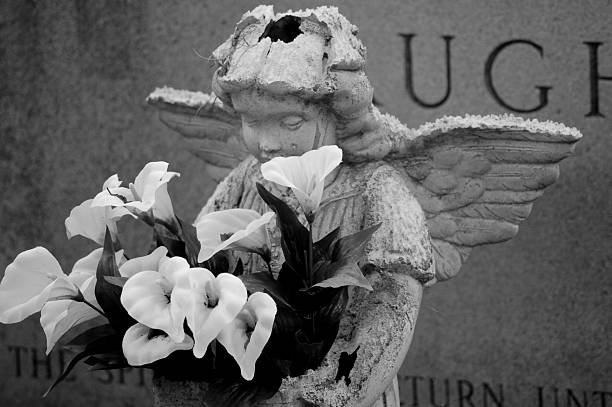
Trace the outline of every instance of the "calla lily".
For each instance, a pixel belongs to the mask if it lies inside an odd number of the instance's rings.
[[[168,251],[166,247],[160,246],[148,255],[134,258],[128,260],[119,267],[119,272],[121,276],[129,278],[142,271],[158,270],[158,266],[161,259],[165,257]]]
[[[78,289],[63,272],[58,262],[48,250],[42,247],[36,247],[19,254],[11,264],[6,268],[4,276],[0,284],[0,323],[16,323],[39,311],[50,296],[70,296],[78,294]]]
[[[126,215],[131,215],[127,209],[119,207],[103,207],[95,206],[92,199],[89,199],[72,209],[69,216],[65,221],[66,232],[69,239],[76,235],[80,235],[90,239],[103,246],[106,228],[108,227],[113,241],[117,241],[117,227],[116,222],[122,217]],[[103,190],[106,191],[118,188],[121,183],[118,179],[117,175],[113,175],[106,180],[103,185]]]
[[[247,291],[241,280],[232,274],[222,273],[215,277],[209,270],[202,268],[193,268],[188,273],[180,274],[170,300],[185,311],[188,326],[192,330],[195,343],[192,351],[197,358],[203,357],[209,344],[221,331],[227,325],[236,317],[243,307],[247,299]]]
[[[107,187],[94,198],[93,202],[93,206],[100,207],[124,207],[138,212],[144,212],[153,211],[153,216],[168,222],[174,222],[174,213],[172,205],[167,189],[167,184],[174,176],[181,176],[176,172],[171,172],[167,171],[168,163],[160,161],[161,162],[151,162],[145,165],[145,166],[136,177],[134,183],[130,183],[129,188],[121,187],[121,182],[116,179],[118,183],[115,185]]]
[[[223,329],[217,338],[220,343],[225,347],[229,354],[233,356],[240,368],[242,377],[247,380],[252,380],[254,376],[256,363],[271,335],[277,308],[273,299],[267,294],[260,292],[256,292],[251,295],[243,309],[234,320]],[[252,330],[251,335],[246,333]]]
[[[66,232],[69,239],[75,236],[80,235],[94,241],[102,246],[104,242],[106,228],[108,227],[113,241],[117,241],[118,237],[117,226],[116,221],[124,215],[129,214],[128,211],[122,208],[115,208],[116,210],[109,208],[92,206],[93,199],[88,199],[72,209],[69,216],[65,221]]]
[[[193,339],[186,334],[181,342],[174,342],[164,331],[154,330],[143,324],[137,323],[128,329],[125,334],[122,343],[123,352],[129,364],[133,366],[140,366],[145,365],[166,357],[176,350],[188,350],[192,348],[194,344]]]
[[[171,295],[179,277],[189,272],[189,265],[185,259],[180,257],[162,257],[159,261],[159,271],[153,270],[140,271],[128,279],[123,288],[121,296],[121,302],[128,314],[141,323],[151,328],[164,331],[176,342],[182,342],[184,338],[183,324],[185,317],[184,312],[178,308]]]
[[[334,145],[327,145],[307,152],[300,156],[288,157],[277,157],[261,165],[261,171],[264,179],[274,182],[292,189],[308,218],[318,210],[322,198],[325,177],[335,169],[342,162],[342,150]]]
[[[46,337],[47,343],[47,354],[49,354],[59,339],[73,327],[97,317],[101,314],[81,300],[61,299],[51,301],[54,295],[53,290],[48,300],[41,309],[41,316],[40,321]],[[76,262],[67,278],[72,284],[78,288],[78,295],[80,295],[90,304],[99,309],[101,308],[95,296],[96,275],[96,270],[104,249],[98,248],[85,257]],[[118,264],[123,257],[123,251],[121,250],[115,254]]]
[[[268,234],[265,227],[274,215],[273,211],[261,215],[254,210],[237,208],[210,213],[201,217],[195,226],[201,247],[198,257],[199,262],[206,261],[219,251],[232,249],[258,253],[268,259],[270,255],[270,243]]]

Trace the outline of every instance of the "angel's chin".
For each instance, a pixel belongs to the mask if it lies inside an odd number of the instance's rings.
[[[281,154],[261,154],[261,153],[256,156],[261,164],[269,161],[274,158],[284,156]]]

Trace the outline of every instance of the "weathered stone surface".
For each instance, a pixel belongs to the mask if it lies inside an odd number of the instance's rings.
[[[612,12],[607,2],[562,2],[467,3],[418,1],[362,2],[336,1],[338,8],[357,26],[368,51],[368,74],[382,107],[413,127],[446,114],[510,112],[493,98],[485,83],[484,64],[494,49],[508,40],[527,39],[543,47],[543,56],[529,44],[513,44],[501,52],[492,69],[493,84],[503,100],[517,108],[529,109],[539,104],[537,86],[552,86],[546,106],[526,116],[560,121],[580,129],[586,137],[577,148],[576,157],[561,164],[562,179],[535,204],[532,215],[512,242],[473,251],[463,273],[451,282],[426,290],[415,339],[400,375],[400,391],[405,405],[430,406],[430,381],[434,382],[438,403],[444,403],[444,381],[448,378],[451,406],[483,405],[487,384],[497,396],[502,388],[505,406],[538,405],[538,385],[542,388],[544,407],[553,406],[555,393],[561,406],[573,405],[571,394],[599,406],[610,386],[612,348],[606,339],[612,332],[608,310],[612,308],[609,240],[612,225],[606,211],[612,198],[608,176],[612,140],[609,135],[612,100],[609,81],[599,79],[597,92],[592,94],[592,51],[597,50],[599,75],[612,75],[609,16]],[[0,179],[4,192],[0,216],[4,226],[0,264],[3,268],[20,251],[41,243],[56,254],[66,269],[90,248],[85,242],[66,242],[62,224],[70,208],[92,195],[107,176],[116,171],[128,179],[148,160],[164,159],[184,175],[170,189],[184,218],[194,217],[215,184],[204,173],[205,165],[180,147],[180,138],[166,129],[142,100],[156,86],[167,84],[177,88],[208,91],[213,70],[193,49],[205,57],[226,38],[240,14],[260,2],[204,4],[197,2],[156,2],[145,4],[105,1],[92,3],[5,3],[1,5],[0,99],[2,146],[0,150]],[[45,341],[34,317],[24,325],[0,327],[0,404],[14,406],[90,404],[107,405],[150,405],[134,372],[126,372],[124,385],[118,376],[80,374],[76,382],[63,384],[46,401],[39,398],[50,381],[45,364],[32,365],[32,346],[41,357]],[[449,98],[437,108],[423,108],[407,91],[405,79],[405,38],[397,34],[414,34],[412,45],[414,89],[420,100],[431,103],[445,95],[444,35],[454,36],[450,43],[452,84]],[[313,2],[280,2],[277,9],[313,6]],[[51,365],[54,376],[59,372],[57,354]],[[17,346],[27,346],[17,363]],[[488,405],[498,405],[488,396]],[[597,93],[598,111],[593,109]]]
[[[322,207],[312,228],[319,238],[339,226],[342,233],[373,225],[379,226],[365,250],[364,270],[369,270],[374,291],[364,296],[356,294],[344,316],[338,337],[322,365],[313,372],[284,380],[278,395],[280,404],[302,404],[302,400],[325,407],[354,406],[370,407],[375,401],[386,403],[385,396],[410,344],[420,301],[420,285],[450,279],[458,273],[472,247],[509,240],[518,233],[518,222],[512,210],[500,211],[498,206],[523,208],[534,201],[559,176],[558,162],[569,155],[582,135],[576,129],[552,122],[541,122],[505,115],[446,117],[412,131],[389,115],[381,115],[372,104],[371,86],[361,70],[363,65],[343,69],[338,65],[326,65],[330,55],[348,55],[352,49],[366,55],[353,27],[334,8],[324,7],[288,14],[272,14],[272,8],[261,6],[243,16],[232,36],[221,46],[212,85],[230,113],[236,111],[242,119],[241,137],[252,156],[231,172],[211,197],[201,214],[238,207],[265,211],[253,183],[262,182],[258,164],[277,156],[299,155],[326,144],[339,144],[348,156],[325,186],[325,200],[335,204]],[[200,122],[187,123],[195,114],[220,121],[219,113],[208,109],[209,101],[203,97],[201,107],[182,102],[184,92],[158,91],[150,97],[162,112],[184,109],[184,133],[181,125],[171,127],[188,138]],[[346,384],[333,378],[340,352],[356,353],[356,361]],[[278,271],[283,260],[278,231],[272,233],[273,271]],[[430,172],[411,178],[412,162],[433,164],[424,168]],[[249,260],[244,264],[247,271],[264,271],[264,265]],[[288,190],[279,191],[298,210]],[[388,272],[387,285],[373,283]],[[352,96],[348,102],[336,102],[349,92]],[[263,46],[270,47],[270,53],[257,51]],[[336,73],[341,73],[346,80],[340,82]],[[213,140],[231,139],[225,134]],[[365,87],[355,87],[353,83],[365,83]],[[275,43],[281,53],[272,52]],[[354,192],[344,191],[348,184]],[[356,116],[346,111],[362,113]]]

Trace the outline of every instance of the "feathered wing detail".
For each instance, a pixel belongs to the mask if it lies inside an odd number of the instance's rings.
[[[424,125],[416,130],[406,130],[403,137],[396,138],[394,151],[387,159],[403,169],[408,177],[409,186],[425,212],[435,255],[437,280],[446,280],[456,275],[472,248],[476,246],[509,240],[517,234],[519,223],[529,216],[534,201],[542,195],[544,189],[556,181],[559,175],[559,162],[573,153],[574,145],[582,136],[577,130],[554,122],[540,122],[507,115],[501,116],[468,116],[462,117],[446,117]]]
[[[232,169],[248,156],[247,151],[241,136],[241,120],[239,115],[212,94],[179,90],[166,87],[157,89],[147,97],[147,102],[158,109],[160,120],[171,129],[176,131],[182,135],[190,151],[207,164],[207,170],[213,179],[220,181],[226,177]]]

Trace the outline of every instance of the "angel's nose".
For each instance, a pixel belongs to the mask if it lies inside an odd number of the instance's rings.
[[[278,137],[273,137],[269,135],[260,137],[259,148],[261,152],[270,153],[278,152],[281,148],[281,144]]]

